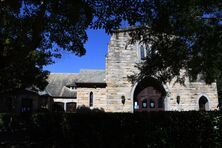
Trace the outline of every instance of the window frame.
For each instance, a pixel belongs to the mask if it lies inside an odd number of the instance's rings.
[[[146,58],[146,48],[144,48],[144,45],[140,45],[139,50],[140,56],[140,60],[145,60]]]
[[[142,61],[146,59],[147,56],[150,56],[151,49],[151,45],[147,45],[140,43],[138,43],[137,47],[137,51],[139,60],[143,60]],[[143,55],[145,56],[142,56],[142,52],[143,50]]]

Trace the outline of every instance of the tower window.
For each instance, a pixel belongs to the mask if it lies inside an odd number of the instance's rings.
[[[149,45],[145,45],[143,44],[139,46],[138,53],[140,60],[144,60],[147,58],[145,57],[149,57],[151,54],[151,46]]]
[[[145,49],[143,45],[141,45],[140,48],[140,56],[141,60],[145,60]]]

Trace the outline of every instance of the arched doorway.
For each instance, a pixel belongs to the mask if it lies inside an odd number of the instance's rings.
[[[199,110],[202,111],[208,111],[209,109],[209,103],[208,99],[204,96],[201,96],[199,99]]]
[[[138,112],[145,111],[163,111],[164,109],[164,101],[166,94],[166,92],[162,84],[157,80],[153,78],[147,78],[139,82],[134,91],[133,100],[133,105],[134,111],[140,111]]]

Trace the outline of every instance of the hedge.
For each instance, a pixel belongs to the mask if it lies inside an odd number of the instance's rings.
[[[197,112],[193,111],[191,112],[155,112],[133,113],[135,114],[127,113],[77,113],[73,114],[61,113],[49,113],[27,114],[0,114],[0,137],[1,147],[12,147],[16,148],[19,147],[24,148],[28,147],[47,148],[90,148],[94,147],[99,148],[124,148],[131,147],[138,148],[161,147],[166,148],[187,147],[194,148],[199,147],[216,148],[222,147],[222,112]]]

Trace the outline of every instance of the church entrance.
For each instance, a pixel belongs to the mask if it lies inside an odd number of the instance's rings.
[[[142,112],[143,111],[163,111],[164,109],[164,99],[166,94],[165,90],[160,82],[159,82],[155,79],[151,78],[143,80],[139,83],[138,84],[134,92],[134,111]]]

